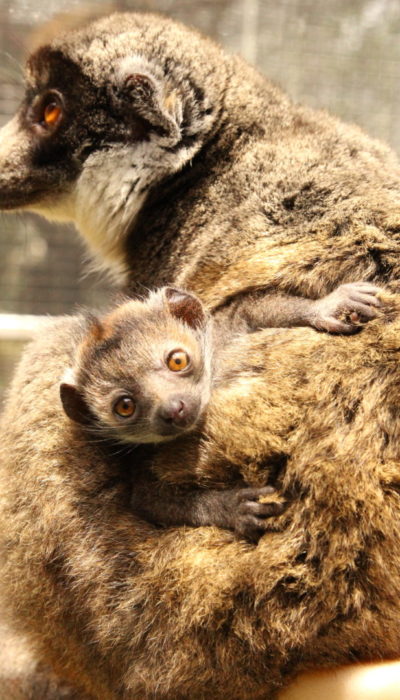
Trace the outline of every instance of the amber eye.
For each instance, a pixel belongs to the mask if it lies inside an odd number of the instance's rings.
[[[51,101],[44,107],[43,114],[43,120],[44,124],[50,127],[56,126],[59,122],[62,116],[62,108],[60,104],[55,101]]]
[[[43,95],[37,97],[37,99],[32,103],[31,114],[34,126],[40,127],[42,133],[43,133],[43,129],[51,133],[57,128],[62,121],[65,115],[63,98],[57,91],[53,90]]]
[[[135,403],[131,397],[127,396],[123,396],[117,400],[113,407],[114,413],[123,418],[131,417],[135,414],[136,407]]]
[[[186,369],[189,364],[190,360],[188,355],[185,351],[181,350],[176,350],[169,354],[167,361],[167,365],[170,370],[174,372],[182,371],[182,370]]]

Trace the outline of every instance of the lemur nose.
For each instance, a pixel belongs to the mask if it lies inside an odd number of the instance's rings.
[[[183,400],[179,398],[173,398],[159,408],[159,415],[165,422],[169,424],[173,423],[178,425],[184,422],[186,417],[186,406]]]

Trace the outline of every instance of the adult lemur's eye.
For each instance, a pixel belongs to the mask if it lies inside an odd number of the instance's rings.
[[[54,91],[50,91],[49,93],[36,99],[34,103],[32,115],[34,124],[41,129],[50,133],[60,124],[64,116],[64,107],[62,99],[58,92]]]
[[[134,415],[136,408],[135,402],[133,400],[130,396],[121,396],[116,402],[113,407],[113,412],[120,417],[125,418],[131,417]]]
[[[54,101],[50,101],[52,102],[47,103],[44,108],[43,115],[43,121],[46,126],[52,127],[57,125],[62,117],[63,111],[61,105]]]
[[[175,350],[168,355],[167,361],[167,365],[170,370],[174,372],[182,371],[188,367],[190,360],[189,356],[185,351],[181,350]]]

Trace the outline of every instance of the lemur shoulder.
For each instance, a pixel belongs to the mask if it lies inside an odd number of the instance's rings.
[[[2,421],[1,506],[2,590],[17,624],[29,635],[40,657],[89,694],[102,700],[159,696],[171,700],[193,697],[271,698],[278,687],[301,668],[396,656],[400,653],[398,602],[400,593],[399,552],[398,336],[396,299],[392,310],[350,339],[319,334],[308,328],[270,328],[241,340],[247,368],[232,355],[231,384],[215,391],[203,438],[192,434],[162,446],[153,467],[163,480],[220,487],[240,479],[256,488],[268,481],[280,489],[291,505],[278,518],[270,517],[268,531],[256,546],[217,528],[171,528],[160,531],[132,514],[129,482],[119,463],[75,434],[71,455],[64,450],[71,426],[56,391],[62,369],[71,362],[82,336],[80,319],[68,319],[29,349],[11,386]],[[4,210],[31,209],[50,218],[74,221],[100,266],[119,279],[130,293],[170,283],[196,293],[213,314],[231,318],[238,304],[251,305],[262,294],[319,299],[354,279],[394,289],[399,275],[400,178],[398,161],[387,147],[328,115],[298,106],[247,64],[184,26],[156,15],[124,14],[107,18],[41,46],[28,60],[25,98],[16,117],[0,131],[0,207]]]

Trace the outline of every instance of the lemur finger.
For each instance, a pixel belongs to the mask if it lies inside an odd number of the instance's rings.
[[[251,487],[240,490],[239,496],[245,500],[250,500],[248,501],[254,500],[256,503],[261,497],[270,495],[276,493],[276,489],[271,486],[267,486],[263,487]]]
[[[249,501],[245,504],[246,506],[246,512],[260,518],[265,518],[282,513],[284,509],[284,504],[281,502],[259,503],[253,501]]]
[[[244,523],[243,522],[241,527],[242,531],[249,533],[253,532],[257,530],[263,530],[268,529],[267,521],[263,519],[259,519],[253,516],[249,516]]]
[[[359,287],[361,288],[370,290],[375,293],[379,292],[382,288],[369,281],[364,281],[360,280],[353,283],[347,283],[342,286],[355,287]]]
[[[382,291],[382,287],[371,282],[365,281],[361,281],[356,284],[360,287],[361,287],[366,290],[369,290],[376,294]]]
[[[358,291],[350,293],[349,298],[352,302],[359,302],[375,306],[377,307],[382,306],[382,301],[377,296]]]
[[[357,290],[361,292],[366,293],[377,295],[378,293],[382,291],[382,288],[372,283],[368,282],[357,282],[353,283],[346,283],[337,287],[336,291],[351,293]]]
[[[346,334],[352,334],[358,331],[358,326],[348,322],[342,321],[333,317],[329,317],[320,322],[316,327],[322,330],[327,331],[331,333]]]
[[[378,313],[375,307],[370,306],[360,302],[355,302],[351,311],[351,313],[356,312],[360,315],[369,319],[377,318]]]

